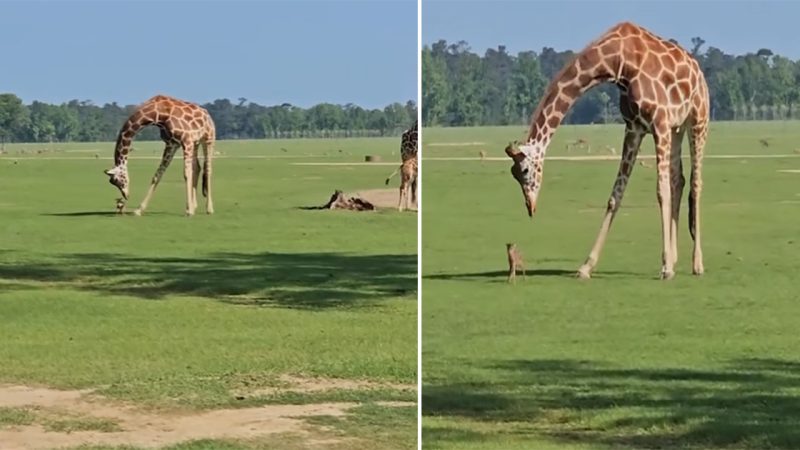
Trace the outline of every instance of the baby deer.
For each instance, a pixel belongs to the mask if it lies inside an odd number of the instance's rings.
[[[506,243],[509,269],[508,283],[515,283],[517,270],[521,270],[523,275],[523,279],[526,279],[526,274],[522,255],[515,243]]]

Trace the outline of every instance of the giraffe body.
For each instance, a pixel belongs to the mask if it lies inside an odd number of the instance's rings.
[[[127,163],[132,141],[141,129],[151,124],[159,128],[161,138],[165,143],[165,147],[160,165],[152,179],[150,187],[143,201],[134,213],[139,216],[144,212],[156,188],[178,149],[183,148],[184,164],[184,174],[187,201],[186,214],[193,215],[197,206],[197,186],[201,175],[198,149],[202,146],[204,154],[204,164],[202,170],[202,192],[206,199],[206,210],[209,214],[213,213],[213,205],[211,193],[211,182],[213,147],[215,142],[215,127],[210,114],[203,108],[193,103],[162,95],[157,95],[144,102],[132,113],[119,132],[115,149],[114,167],[104,172],[110,177],[110,182],[120,190],[124,199],[128,200],[130,192],[130,179],[128,174]]]
[[[397,210],[402,211],[409,208],[410,204],[416,205],[417,201],[416,195],[417,193],[417,179],[418,173],[417,158],[409,158],[403,162],[400,168],[401,175],[400,196]]]
[[[602,82],[613,82],[620,90],[620,108],[626,126],[620,165],[599,234],[586,261],[577,272],[580,278],[589,278],[597,262],[612,222],[618,210],[644,136],[650,134],[654,139],[658,174],[657,195],[662,221],[662,279],[674,277],[674,265],[677,260],[677,222],[685,179],[682,172],[681,145],[684,135],[688,135],[691,158],[691,176],[689,198],[689,230],[694,241],[693,260],[693,274],[703,274],[700,228],[700,206],[702,157],[708,131],[709,113],[708,87],[697,61],[681,47],[629,22],[623,22],[613,27],[589,45],[561,70],[550,83],[533,115],[527,139],[522,145],[510,144],[505,151],[513,159],[512,174],[521,186],[528,214],[533,217],[541,184],[545,153],[553,135],[569,109],[585,91]]]
[[[405,200],[405,208],[408,208],[408,201],[410,196],[412,203],[416,203],[418,166],[418,122],[416,119],[411,127],[402,134],[401,141],[401,165],[386,180],[387,185],[392,177],[399,172],[401,176],[398,210],[403,212]]]

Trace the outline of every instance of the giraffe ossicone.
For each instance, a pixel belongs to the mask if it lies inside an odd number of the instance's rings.
[[[598,261],[612,222],[619,208],[643,138],[647,134],[652,134],[655,143],[658,175],[657,195],[662,219],[662,279],[672,279],[677,258],[677,242],[680,202],[685,182],[681,158],[681,142],[688,133],[691,161],[691,172],[688,219],[690,234],[694,241],[691,271],[698,276],[704,272],[700,232],[700,196],[702,189],[702,158],[708,131],[709,115],[708,87],[698,63],[688,52],[675,43],[664,39],[633,23],[624,22],[614,26],[590,44],[561,69],[547,87],[532,117],[528,135],[524,145],[506,147],[506,152],[513,162],[511,173],[521,187],[529,216],[533,216],[542,182],[543,165],[546,151],[552,137],[573,104],[588,89],[605,82],[612,82],[620,89],[620,109],[626,126],[619,169],[600,230],[589,255],[577,273],[580,278],[589,278]]]

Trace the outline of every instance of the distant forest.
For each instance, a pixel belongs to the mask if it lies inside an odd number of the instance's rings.
[[[539,52],[525,51],[510,55],[504,46],[486,50],[482,56],[472,51],[466,41],[451,43],[441,40],[433,44],[424,46],[422,52],[422,120],[424,126],[459,126],[527,124],[544,90],[554,75],[576,55],[572,50],[558,51],[546,46]],[[783,120],[800,118],[800,62],[777,55],[765,48],[745,55],[730,55],[715,47],[705,48],[705,40],[696,36],[686,48],[699,62],[709,85],[712,120]],[[574,105],[564,122],[576,124],[619,122],[619,92],[613,84],[603,84],[590,90]]]
[[[339,105],[324,103],[306,109],[286,103],[274,106],[264,106],[239,98],[236,104],[227,99],[219,99],[203,105],[214,119],[218,139],[302,138],[306,137],[321,138],[399,136],[417,117],[417,106],[415,101],[391,104],[382,109],[366,109],[353,104]],[[101,106],[88,101],[74,100],[58,105],[35,101],[26,106],[16,94],[0,94],[0,142],[29,142],[114,141],[120,128],[137,105],[120,106],[116,103],[108,103]],[[144,140],[160,139],[156,127],[148,127],[141,132],[137,139]]]

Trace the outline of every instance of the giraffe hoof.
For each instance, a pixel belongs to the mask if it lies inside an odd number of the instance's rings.
[[[673,279],[675,275],[674,271],[672,271],[662,270],[661,275],[661,279],[664,280],[671,280]]]
[[[576,277],[580,279],[585,279],[583,280],[591,279],[591,270],[585,267],[581,267],[576,274]]]
[[[133,211],[133,214],[136,216],[141,216],[142,214],[142,213],[141,209],[137,209]]]
[[[701,265],[700,267],[695,267],[693,270],[693,275],[698,276],[700,276],[704,274],[704,269]]]

